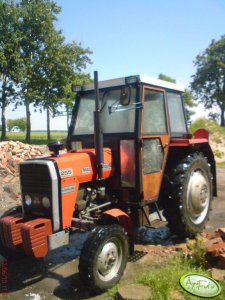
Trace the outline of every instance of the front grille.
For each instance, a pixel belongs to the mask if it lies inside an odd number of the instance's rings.
[[[21,164],[20,167],[20,174],[21,186],[22,198],[24,206],[25,213],[30,214],[38,215],[39,216],[52,218],[52,182],[48,165],[44,164],[35,163],[34,161],[29,163]],[[50,201],[50,207],[46,208],[42,205],[42,201],[43,197],[48,197]],[[32,201],[31,205],[27,205],[25,199],[26,195],[30,195],[28,196],[31,197]]]
[[[20,175],[22,194],[36,194],[47,195],[51,196],[51,189],[52,191],[50,173],[47,165],[34,163],[28,163],[30,164],[25,163],[27,164],[22,164],[20,167]]]

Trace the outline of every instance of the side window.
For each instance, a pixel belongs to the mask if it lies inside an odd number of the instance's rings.
[[[135,187],[135,147],[134,140],[121,140],[120,143],[120,157],[121,177],[121,181],[122,187]]]
[[[180,94],[172,93],[167,93],[168,105],[169,115],[171,131],[171,135],[175,135],[187,133],[186,123],[185,120],[184,113],[181,96]]]
[[[167,132],[164,101],[164,93],[160,91],[145,89],[144,96],[144,107],[143,134],[166,134]]]
[[[151,173],[158,172],[160,171],[162,167],[163,157],[164,156],[162,146],[160,140],[161,139],[155,138],[151,139],[144,139],[143,150],[143,162],[144,170],[143,168],[144,174],[145,175]]]
[[[93,97],[92,94],[87,94],[83,100],[81,101],[80,102],[79,111],[76,122],[73,134],[92,134],[94,133],[94,129],[93,114],[95,107],[95,102]]]

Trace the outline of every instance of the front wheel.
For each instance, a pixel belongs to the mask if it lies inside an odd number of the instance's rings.
[[[212,195],[212,174],[207,159],[200,153],[193,153],[182,159],[172,171],[170,177],[170,185],[168,195],[164,200],[164,214],[167,219],[169,228],[180,237],[192,237],[203,230],[208,219],[210,209],[213,196]]]
[[[88,239],[85,243],[81,253],[79,265],[79,271],[80,277],[83,282],[88,288],[90,292],[96,294],[104,291],[110,288],[116,284],[121,278],[127,263],[128,255],[128,239],[126,234],[124,230],[121,226],[117,225],[111,225],[109,226],[104,226],[95,228],[88,238]]]

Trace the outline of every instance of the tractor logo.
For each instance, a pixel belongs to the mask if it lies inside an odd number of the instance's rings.
[[[73,176],[73,169],[71,169],[67,168],[69,169],[64,169],[60,170],[60,174],[61,178],[69,177]]]
[[[82,169],[82,173],[85,174],[90,173],[91,172],[90,167],[83,167]]]

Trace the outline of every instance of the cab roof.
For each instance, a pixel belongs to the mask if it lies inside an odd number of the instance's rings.
[[[108,80],[103,81],[99,81],[98,86],[99,84],[99,89],[103,88],[121,86],[126,84],[130,82],[131,83],[137,82],[153,86],[160,87],[176,91],[183,92],[184,92],[184,86],[183,86],[179,84],[173,83],[166,81],[158,79],[153,78],[145,75],[131,75],[133,76],[124,77]],[[94,83],[90,83],[92,84],[85,85],[83,88],[84,91],[93,90],[94,88]]]

